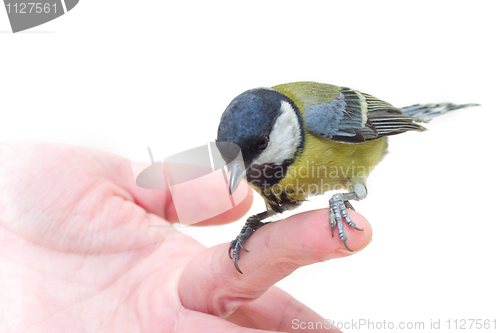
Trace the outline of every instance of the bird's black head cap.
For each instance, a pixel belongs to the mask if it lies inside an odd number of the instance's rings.
[[[276,120],[280,113],[281,103],[284,100],[291,102],[286,96],[274,90],[265,88],[257,88],[242,93],[232,100],[222,115],[218,130],[217,142],[230,142],[239,146],[241,150],[246,167],[248,167],[252,160],[260,153],[259,146],[271,131]],[[230,154],[225,154],[221,152],[227,163],[234,158]]]

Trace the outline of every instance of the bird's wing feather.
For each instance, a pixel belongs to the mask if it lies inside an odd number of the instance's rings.
[[[368,122],[376,131],[379,137],[398,134],[411,130],[422,131],[427,130],[422,126],[417,122],[423,122],[422,120],[408,115],[403,114],[400,108],[397,108],[388,103],[368,94],[356,92],[362,95],[366,101],[368,110],[367,114]],[[343,88],[349,90],[349,88]]]
[[[385,136],[397,134],[412,130],[425,130],[425,128],[415,122],[419,119],[401,114],[401,110],[386,102],[369,95],[349,88],[311,82],[300,82],[272,87],[283,93],[298,103],[298,107],[303,111],[307,128],[312,133],[335,141],[349,143],[359,143]]]

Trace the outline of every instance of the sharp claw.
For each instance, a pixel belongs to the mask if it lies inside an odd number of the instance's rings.
[[[234,264],[234,265],[237,271],[241,274],[243,274],[243,273],[240,269],[238,265],[236,257],[235,256],[233,260]]]
[[[352,210],[355,211],[354,207],[352,205],[349,201],[345,201],[344,203],[346,207],[347,208]]]
[[[245,251],[245,252],[249,252],[250,251],[246,249],[240,241],[239,246],[239,247]]]
[[[334,227],[335,226],[331,225],[331,232],[333,238],[334,236]]]
[[[232,241],[230,244],[228,251],[229,258],[232,259],[233,259],[231,253],[231,252],[235,247],[235,241]]]
[[[358,227],[354,225],[350,226],[356,230],[361,231],[365,230],[362,228],[358,228]]]
[[[353,252],[347,245],[345,240],[342,240],[343,243],[345,247],[348,251]]]

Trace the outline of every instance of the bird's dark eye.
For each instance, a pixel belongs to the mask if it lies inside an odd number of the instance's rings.
[[[268,145],[269,141],[269,136],[265,136],[259,143],[258,145],[258,149],[262,151],[266,149]]]

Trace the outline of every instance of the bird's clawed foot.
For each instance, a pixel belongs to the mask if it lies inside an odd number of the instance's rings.
[[[233,260],[235,268],[239,273],[243,274],[238,265],[238,261],[240,257],[239,255],[240,249],[242,249],[247,252],[249,252],[243,245],[248,238],[249,234],[246,238],[243,233],[240,233],[235,240],[232,241],[228,250],[228,254],[231,259]]]
[[[351,227],[361,232],[363,229],[358,228],[348,215],[347,212],[347,208],[354,209],[346,197],[346,194],[342,193],[337,193],[331,198],[329,202],[330,206],[329,213],[329,220],[331,228],[332,236],[333,238],[334,234],[334,228],[337,226],[339,237],[348,251],[352,252],[352,250],[347,246],[346,241],[347,237],[344,232],[344,228],[343,221],[344,221]]]
[[[266,224],[266,223],[260,221],[270,215],[266,212],[259,214],[249,217],[247,221],[241,231],[239,235],[231,242],[229,247],[228,252],[229,257],[233,260],[234,265],[237,271],[241,274],[243,274],[238,265],[238,261],[240,258],[240,251],[241,249],[247,252],[250,252],[244,246],[244,244],[249,237],[259,228]]]

